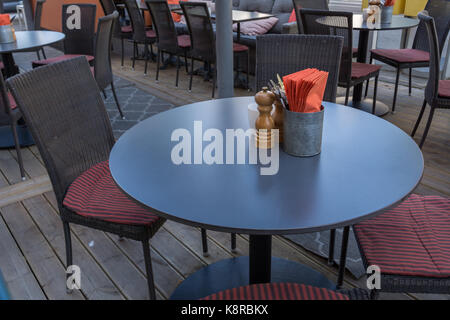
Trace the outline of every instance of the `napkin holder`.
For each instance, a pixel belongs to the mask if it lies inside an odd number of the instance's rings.
[[[0,43],[11,43],[16,41],[14,33],[14,28],[13,30],[12,24],[8,24],[10,25],[0,25]]]
[[[291,155],[301,157],[309,157],[318,155],[321,151],[324,111],[324,107],[322,106],[320,112],[307,113],[293,112],[288,110],[284,110],[284,139],[283,148],[285,152]]]

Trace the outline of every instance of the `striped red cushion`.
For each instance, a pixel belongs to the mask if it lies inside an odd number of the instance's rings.
[[[213,294],[200,300],[349,300],[348,296],[323,288],[319,288],[308,285],[292,283],[267,283],[263,284],[256,284],[230,289]]]
[[[72,211],[80,215],[92,218],[95,218],[111,222],[136,225],[150,225],[158,221],[160,218],[145,208],[137,204],[121,191],[114,182],[109,169],[109,162],[105,161],[97,164],[79,176],[69,187],[64,200],[63,205]]]
[[[71,54],[65,54],[60,56],[59,56],[42,60],[38,60],[32,61],[32,63],[33,67],[46,65],[62,61],[66,60],[80,56],[84,56],[87,58],[88,62],[90,62],[94,60],[94,57],[89,55]]]
[[[382,274],[388,274],[429,277],[450,277],[450,199],[443,198],[438,196],[427,196],[411,195],[408,199],[394,209],[388,211],[370,220],[355,225],[354,229],[362,251],[369,265],[379,265]]]

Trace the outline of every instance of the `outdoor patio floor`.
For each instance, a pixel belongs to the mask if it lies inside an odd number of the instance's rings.
[[[67,295],[65,283],[65,252],[62,225],[58,216],[56,202],[37,147],[23,148],[23,153],[28,180],[21,182],[14,149],[0,151],[0,266],[13,299],[147,299],[147,284],[145,280],[144,262],[140,243],[130,240],[119,241],[116,236],[72,224],[73,236],[74,263],[81,267],[81,290]],[[208,231],[210,257],[202,257],[200,233],[198,229],[167,221],[151,241],[153,267],[158,299],[167,299],[181,281],[205,265],[234,256],[230,249],[230,238],[228,234]],[[113,67],[115,75],[132,82],[139,88],[170,104],[177,106],[210,98],[211,84],[196,76],[192,92],[187,92],[188,78],[182,68],[180,72],[180,88],[174,88],[175,67],[160,71],[160,83],[154,82],[155,64],[150,62],[148,76],[143,76],[143,61],[138,61],[135,70],[131,70],[128,58],[124,68],[120,67],[120,59],[114,54]],[[450,196],[450,147],[449,143],[450,117],[448,110],[438,110],[423,150],[425,161],[424,178],[414,193]],[[321,272],[331,280],[336,281],[337,268],[328,266],[325,260],[281,237],[275,236],[273,242],[273,255],[305,264]],[[407,87],[400,87],[396,114],[388,114],[384,118],[410,134],[424,97],[422,88],[413,88],[412,96],[408,96]],[[450,295],[398,294],[381,293],[380,299],[449,299]],[[392,83],[381,81],[379,85],[379,100],[391,105],[393,90]],[[240,234],[237,238],[238,255],[248,255],[248,237]],[[365,287],[365,277],[357,280],[347,273],[345,286]],[[254,95],[246,90],[236,90],[236,95]],[[417,132],[416,142],[420,139],[424,126],[424,122]],[[416,86],[424,85],[422,80]],[[383,77],[390,78],[388,72]],[[424,118],[428,117],[428,109]]]

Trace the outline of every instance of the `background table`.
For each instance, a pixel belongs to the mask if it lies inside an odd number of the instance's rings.
[[[419,24],[419,20],[414,18],[409,18],[398,15],[393,15],[391,23],[387,24],[380,24],[368,25],[363,19],[362,14],[353,14],[353,30],[359,30],[359,37],[357,61],[363,63],[368,63],[367,59],[368,57],[369,31],[386,31],[403,29],[407,29],[415,27]],[[353,97],[348,105],[351,106],[362,109],[368,112],[372,112],[372,99],[362,99],[363,83],[362,83],[355,86],[353,90]],[[390,108],[384,103],[377,101],[376,110],[376,115],[383,115],[389,112]],[[325,18],[318,18],[317,22],[331,26],[338,27],[332,24],[332,19],[329,20]],[[338,98],[338,103],[344,103],[344,98]]]
[[[4,66],[4,76],[10,77],[20,72],[14,61],[13,53],[24,51],[38,50],[44,46],[52,44],[64,40],[65,36],[63,33],[50,31],[16,31],[16,41],[11,43],[0,43],[0,52]],[[15,145],[9,122],[8,115],[4,112],[0,112],[0,148],[11,147]],[[17,127],[20,145],[24,146],[35,144],[25,125],[22,124]]]
[[[174,129],[184,128],[193,133],[193,121],[202,120],[203,131],[215,127],[224,133],[225,129],[248,128],[248,116],[247,105],[255,100],[251,97],[242,97],[201,102],[173,109],[145,120],[128,131],[117,141],[110,155],[110,167],[112,175],[119,187],[131,197],[163,217],[193,226],[225,232],[250,234],[250,258],[243,257],[221,261],[204,268],[186,279],[176,290],[172,297],[196,299],[217,291],[250,283],[291,281],[331,288],[335,285],[317,272],[300,264],[281,259],[271,259],[271,235],[305,233],[352,225],[398,203],[408,195],[420,181],[423,170],[423,158],[417,144],[403,131],[386,121],[359,110],[325,102],[325,115],[322,154],[308,158],[292,157],[280,151],[279,174],[261,177],[259,165],[174,165],[171,160],[171,151],[177,142],[171,142],[171,135]]]

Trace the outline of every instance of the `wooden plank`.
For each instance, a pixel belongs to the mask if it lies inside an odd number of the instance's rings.
[[[29,179],[6,187],[0,188],[0,207],[3,207],[13,203],[21,201],[25,199],[39,195],[52,190],[52,186],[48,176],[44,175]]]
[[[27,263],[23,255],[9,231],[3,219],[0,216],[0,270],[1,270],[12,299],[23,300],[40,300],[47,299],[39,284]]]
[[[74,300],[84,299],[84,297],[79,291],[75,290],[69,295],[66,294],[66,277],[65,268],[52,249],[24,208],[21,204],[13,204],[1,209],[1,213],[11,232],[16,240],[19,247],[24,254],[40,285],[49,299],[63,299]]]
[[[112,300],[123,299],[124,297],[93,258],[81,244],[76,235],[72,235],[73,263],[81,268],[82,276],[81,289],[85,298],[92,299],[103,299]],[[66,262],[66,256],[64,235],[61,220],[58,214],[42,196],[38,196],[24,200],[23,204],[36,223],[44,236],[51,245],[53,249],[61,261]]]

